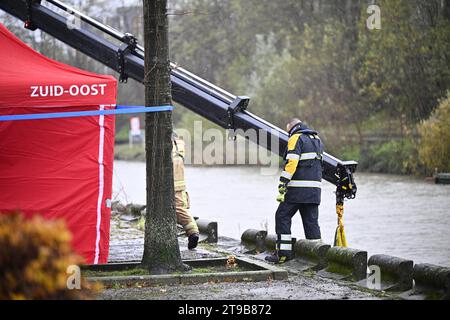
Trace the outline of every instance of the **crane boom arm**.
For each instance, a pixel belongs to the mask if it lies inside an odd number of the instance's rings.
[[[71,27],[71,23],[66,16],[49,7],[43,5],[40,0],[0,0],[0,8],[19,19],[25,21],[25,26],[33,30],[37,28],[43,31],[114,70],[120,73],[120,79],[124,81],[129,77],[142,83],[144,79],[144,50],[131,34],[123,33],[99,22],[57,0],[48,0],[47,2],[82,20],[89,28],[81,26],[76,28]],[[174,101],[218,125],[228,129],[240,129],[241,133],[251,129],[255,130],[257,134],[246,136],[256,143],[281,156],[286,148],[289,136],[286,132],[248,111],[249,98],[236,96],[184,69],[171,64],[172,97]],[[342,161],[326,153],[323,157],[323,179],[337,186],[344,198],[354,198],[356,194],[356,187],[353,176],[358,164],[354,161]],[[278,139],[278,144],[272,145],[272,138]]]

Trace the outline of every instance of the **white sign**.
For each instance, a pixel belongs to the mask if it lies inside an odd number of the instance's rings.
[[[139,136],[141,135],[140,120],[138,117],[134,117],[130,119],[130,128],[131,128],[130,132],[132,136]]]

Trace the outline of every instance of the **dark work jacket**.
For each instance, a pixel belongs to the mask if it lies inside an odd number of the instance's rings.
[[[288,147],[285,154],[286,165],[284,173],[288,167],[291,174],[293,174],[290,180],[282,177],[280,180],[288,185],[288,190],[285,197],[285,201],[291,203],[321,204],[321,186],[323,165],[322,164],[322,158],[324,147],[316,131],[310,129],[304,124],[299,124],[290,131],[290,137]],[[302,156],[309,157],[315,156],[315,159],[300,160]],[[295,165],[296,163],[295,172],[292,172]],[[295,159],[299,157],[298,163]]]

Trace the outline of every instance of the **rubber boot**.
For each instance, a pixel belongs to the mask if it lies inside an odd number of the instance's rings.
[[[290,260],[292,260],[292,254],[288,251],[275,251],[273,254],[265,257],[265,260],[271,263],[278,264],[282,264]]]
[[[188,238],[188,249],[191,250],[195,249],[197,247],[199,239],[199,234],[197,233],[193,233],[195,234],[191,234]]]

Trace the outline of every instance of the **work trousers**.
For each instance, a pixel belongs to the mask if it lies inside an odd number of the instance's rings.
[[[189,209],[190,207],[189,196],[186,191],[175,191],[175,201],[176,209],[177,223],[181,225],[186,233],[187,236],[194,234],[199,232],[197,224],[195,220],[190,213]]]
[[[284,202],[279,205],[275,218],[276,222],[275,230],[278,235],[282,235],[291,236],[291,230],[292,218],[299,210],[300,212],[303,224],[304,231],[306,239],[313,240],[321,239],[321,234],[319,225],[318,221],[319,211],[318,209],[319,205],[317,204],[304,204]]]

